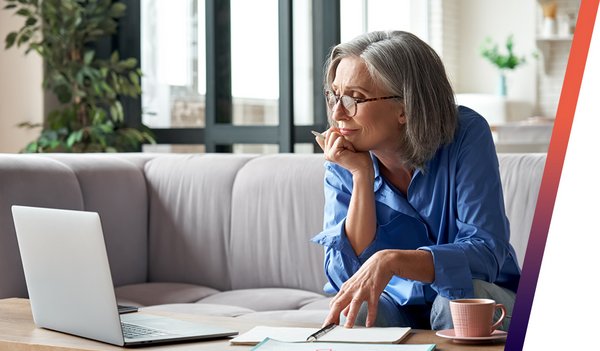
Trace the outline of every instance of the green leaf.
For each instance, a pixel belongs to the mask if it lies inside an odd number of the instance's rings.
[[[123,121],[123,109],[121,104],[119,101],[115,101],[113,105],[110,108],[111,116],[114,121],[121,122]]]
[[[89,50],[85,52],[84,57],[84,62],[86,65],[90,65],[95,55],[95,53],[93,50]]]
[[[5,40],[5,49],[8,49],[14,45],[18,33],[13,31],[8,34]]]
[[[156,141],[154,137],[151,133],[147,132],[143,132],[144,140],[152,144],[156,144]]]
[[[17,127],[21,128],[25,128],[30,129],[41,127],[43,125],[40,123],[32,123],[28,121],[24,121],[26,122],[21,122],[17,124]]]
[[[113,125],[111,124],[102,124],[98,126],[99,130],[103,132],[104,133],[112,133],[113,131]]]
[[[134,58],[129,58],[123,61],[122,62],[123,67],[127,69],[132,69],[136,67],[137,65],[137,60]]]
[[[53,90],[53,91],[56,95],[60,103],[65,104],[70,102],[73,95],[71,89],[68,85],[64,84],[60,84],[62,85],[55,86]]]
[[[16,15],[27,17],[31,17],[32,15],[31,11],[29,9],[25,8],[20,8],[16,13]]]
[[[4,7],[5,10],[9,10],[17,7],[17,5],[15,4],[9,4]]]
[[[81,130],[77,130],[70,134],[68,138],[67,139],[67,146],[69,147],[73,147],[74,144],[80,142],[83,137],[83,129],[79,129]]]
[[[32,141],[34,142],[29,143],[24,150],[24,152],[29,153],[34,153],[38,152],[38,144],[36,141]]]
[[[32,34],[29,30],[28,32],[23,33],[19,38],[17,42],[17,45],[18,47],[27,42],[31,38]]]
[[[107,94],[110,98],[111,97],[115,95],[114,89],[104,80],[103,79],[100,83],[102,88]]]
[[[125,4],[118,2],[117,2],[113,4],[110,9],[110,16],[114,18],[118,18],[123,16],[125,14],[126,6]]]
[[[26,20],[25,25],[26,26],[32,26],[36,24],[37,22],[37,18],[31,17],[30,17]]]

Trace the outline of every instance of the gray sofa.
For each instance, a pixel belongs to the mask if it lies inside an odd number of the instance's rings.
[[[322,155],[248,155],[214,154],[189,155],[153,154],[16,155],[0,154],[0,298],[27,296],[10,209],[12,204],[96,211],[100,213],[117,298],[120,303],[143,306],[147,309],[230,316],[241,318],[300,321],[321,323],[326,316],[329,298],[323,295],[322,288],[326,280],[322,267],[323,249],[308,241],[322,226],[324,160]],[[522,264],[545,161],[545,154],[499,154],[507,212],[511,225],[511,240]]]

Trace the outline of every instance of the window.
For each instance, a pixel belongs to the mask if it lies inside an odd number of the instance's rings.
[[[363,33],[379,30],[400,30],[409,31],[417,35],[423,40],[428,41],[427,19],[428,15],[428,1],[418,0],[340,0],[341,7],[340,11],[341,23],[341,42],[346,42]]]
[[[198,25],[198,19],[204,17],[204,0],[180,0],[171,2],[162,0],[143,0],[141,4],[141,49],[142,53],[141,68],[143,73],[142,82],[142,122],[148,127],[159,128],[205,127],[205,118],[206,67],[205,28]]]
[[[124,101],[131,113],[127,115],[129,124],[143,123],[152,129],[159,145],[147,147],[152,151],[256,152],[261,153],[284,152],[312,152],[319,150],[309,130],[326,130],[327,124],[322,84],[323,64],[332,46],[366,31],[381,29],[402,29],[416,32],[415,27],[427,13],[428,1],[416,0],[264,0],[259,3],[242,0],[143,0],[139,1],[125,0],[129,12],[139,13],[139,23],[122,21],[119,34],[121,55],[138,56],[141,60],[143,93],[140,106],[131,101]],[[138,54],[126,42],[124,35],[135,39],[140,47]],[[426,24],[419,33],[427,35]]]

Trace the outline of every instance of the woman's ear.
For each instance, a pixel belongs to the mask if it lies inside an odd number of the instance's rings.
[[[404,104],[401,104],[400,108],[398,110],[398,123],[402,125],[407,123],[407,120],[405,112]]]
[[[406,124],[407,120],[405,114],[403,113],[399,115],[399,119],[398,120],[400,124]]]

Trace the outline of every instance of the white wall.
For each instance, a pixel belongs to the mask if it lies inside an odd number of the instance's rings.
[[[498,70],[478,53],[481,44],[487,36],[499,43],[503,44],[510,33],[514,35],[514,50],[517,55],[527,55],[528,63],[507,74],[509,107],[508,116],[509,120],[523,119],[529,117],[536,112],[536,74],[538,63],[530,54],[537,50],[535,38],[536,28],[536,17],[537,0],[458,0],[458,65],[455,73],[457,76],[455,88],[458,93],[484,93],[495,94],[498,82]]]
[[[28,55],[24,55],[24,46],[19,49],[12,48],[6,51],[4,42],[6,35],[13,30],[20,28],[22,17],[13,16],[12,11],[3,10],[3,7],[7,4],[5,0],[0,0],[0,153],[11,153],[18,152],[29,142],[37,137],[39,130],[28,130],[16,127],[18,123],[26,121],[37,123],[43,121],[43,92],[41,87],[43,76],[42,60],[36,53],[32,52]]]

